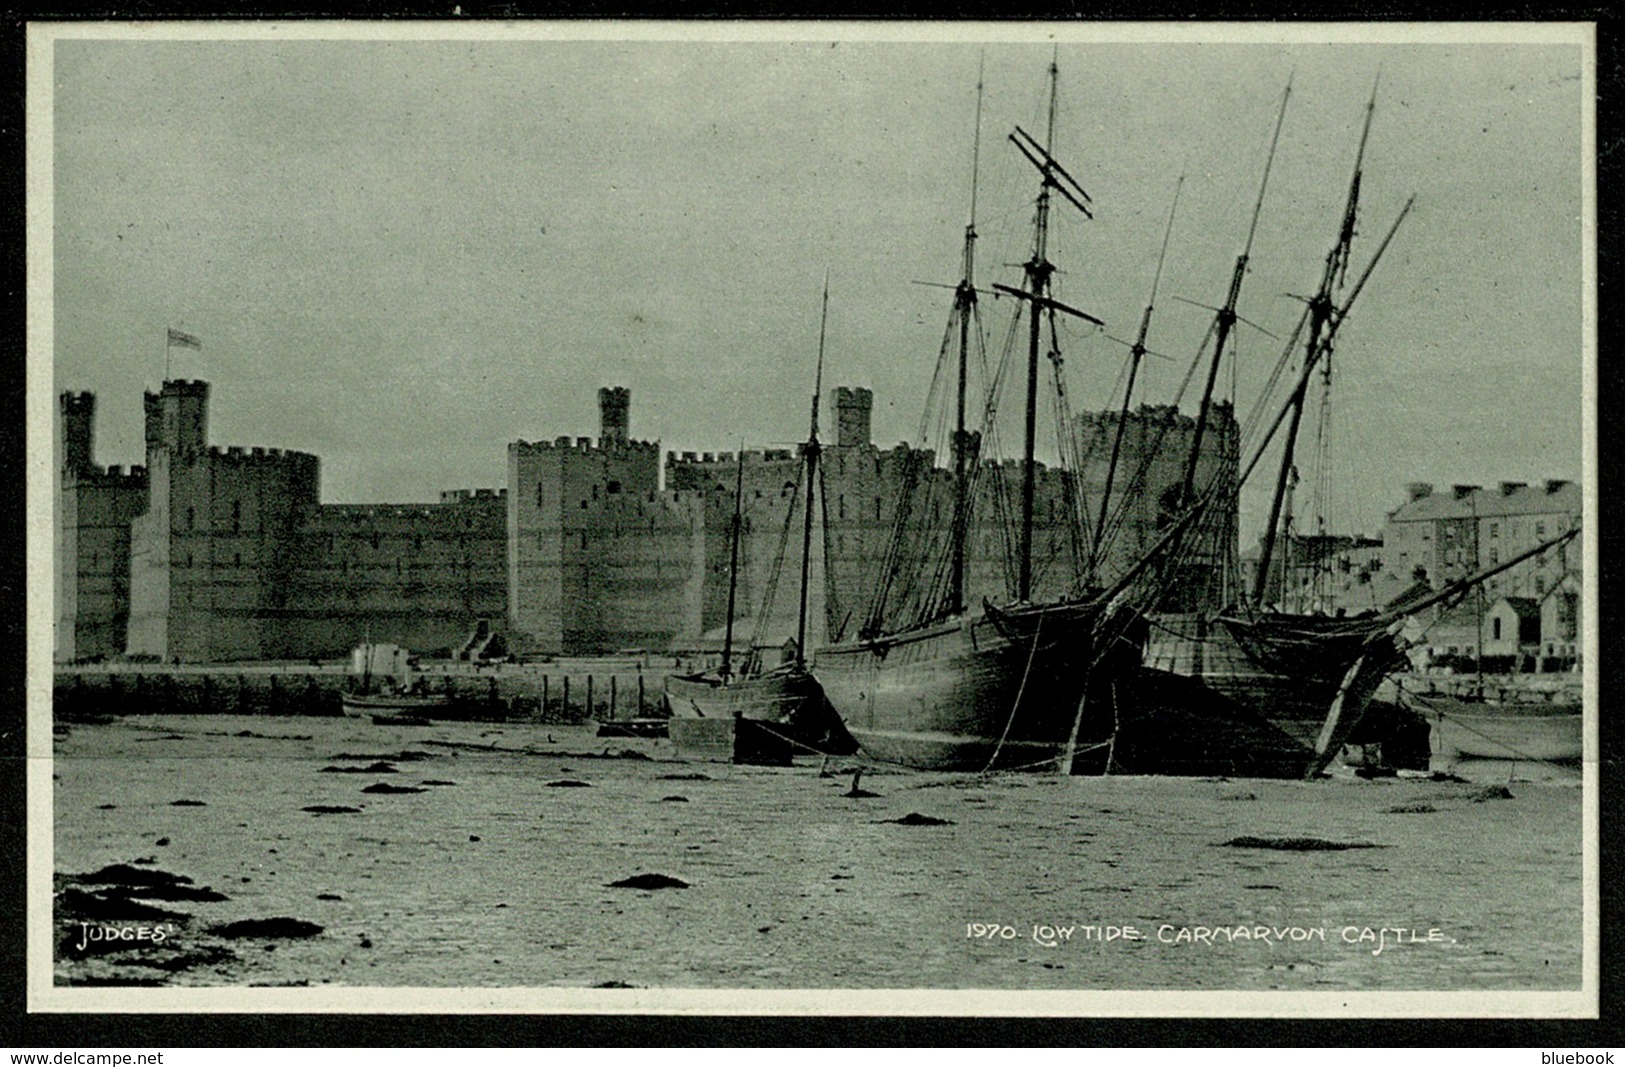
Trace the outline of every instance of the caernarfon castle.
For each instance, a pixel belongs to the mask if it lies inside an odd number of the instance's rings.
[[[318,457],[276,448],[222,447],[208,443],[208,382],[176,380],[145,396],[145,466],[99,466],[94,456],[95,396],[85,392],[60,394],[55,655],[60,660],[131,657],[190,662],[299,659],[338,656],[364,639],[395,642],[430,656],[459,648],[485,622],[519,653],[565,655],[703,648],[725,624],[730,571],[737,575],[735,633],[760,646],[781,644],[796,632],[805,497],[802,457],[792,450],[677,454],[631,437],[628,389],[600,389],[600,435],[509,443],[506,487],[443,491],[438,504],[322,504]],[[836,434],[822,449],[809,603],[809,644],[855,634],[883,587],[903,600],[893,545],[897,531],[918,531],[925,547],[944,525],[945,492],[906,493],[904,489],[948,485],[952,473],[932,452],[903,445],[883,450],[871,442],[869,389],[835,389]],[[1194,421],[1171,408],[1147,406],[1129,417],[1118,478],[1110,550],[1094,564],[1108,582],[1155,542],[1181,480]],[[1096,517],[1119,415],[1101,412],[1076,420],[1082,475],[1039,469],[1035,528],[1036,596],[1061,592],[1075,577],[1074,560]],[[1021,474],[1014,462],[982,460],[967,538],[967,602],[1008,596],[1011,505]],[[1202,481],[1235,477],[1237,437],[1229,407],[1217,404],[1199,466]],[[1186,563],[1195,578],[1215,573],[1235,545],[1234,493],[1223,502],[1218,545]],[[736,482],[742,476],[739,563],[730,568]]]

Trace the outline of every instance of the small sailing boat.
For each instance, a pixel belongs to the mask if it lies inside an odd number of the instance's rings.
[[[1028,312],[1025,427],[1014,599],[1003,605],[966,603],[966,544],[981,435],[966,427],[967,351],[979,292],[974,284],[975,184],[947,337],[958,331],[957,389],[952,440],[953,494],[945,590],[899,618],[887,618],[884,592],[879,594],[857,636],[818,649],[813,670],[852,736],[870,757],[924,769],[957,770],[1049,766],[1068,761],[1078,742],[1097,738],[1099,717],[1109,708],[1111,675],[1138,660],[1137,614],[1125,605],[1124,596],[1145,571],[1137,566],[1108,589],[1079,588],[1074,595],[1045,600],[1034,597],[1033,549],[1036,421],[1041,327],[1059,313],[1100,325],[1100,320],[1055,298],[1050,287],[1055,268],[1046,255],[1053,193],[1087,216],[1089,196],[1048,150],[1054,139],[1056,64],[1050,64],[1049,138],[1042,144],[1018,127],[1010,139],[1041,174],[1031,258],[1024,264],[1025,288],[996,285],[996,291],[1016,298]],[[895,548],[911,531],[905,501],[894,521],[892,559],[905,555]],[[1086,719],[1085,708],[1102,709]]]
[[[820,450],[818,412],[828,308],[828,283],[826,278],[809,436],[802,447],[801,481],[805,484],[804,514],[797,629],[792,659],[776,668],[763,670],[754,641],[737,673],[734,669],[733,648],[742,519],[744,452],[739,455],[730,538],[730,559],[726,625],[721,661],[716,671],[668,676],[664,687],[671,718],[666,728],[675,748],[683,755],[730,762],[788,765],[796,754],[848,755],[856,746],[826,702],[822,689],[809,671],[805,655],[815,486]],[[776,582],[771,582],[757,619],[768,618]],[[786,535],[795,512],[792,506],[786,513]],[[778,564],[782,564],[785,538],[781,540]]]
[[[360,676],[359,690],[341,693],[341,706],[345,715],[355,717],[370,716],[379,725],[428,725],[428,716],[450,708],[449,696],[443,692],[427,692],[421,678],[415,677],[406,650],[393,644],[373,643],[370,638],[354,650],[355,670]]]

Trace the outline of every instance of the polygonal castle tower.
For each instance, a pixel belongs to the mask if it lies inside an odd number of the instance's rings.
[[[508,622],[515,636],[536,650],[548,653],[600,648],[623,637],[635,641],[637,633],[621,634],[605,622],[605,612],[619,596],[635,594],[640,580],[649,583],[643,597],[652,607],[680,610],[686,591],[689,518],[682,508],[660,498],[660,451],[658,443],[632,440],[629,431],[630,392],[625,388],[600,389],[600,434],[596,446],[590,438],[561,436],[550,442],[515,441],[508,446]],[[620,530],[627,525],[644,531],[645,543],[624,539],[613,554],[600,541],[600,532]],[[659,538],[668,534],[675,538],[670,547]]]
[[[158,394],[145,395],[149,496],[147,509],[131,523],[129,653],[171,659],[203,661],[281,655],[290,642],[279,615],[295,562],[296,533],[318,503],[319,462],[313,454],[275,449],[212,448],[207,444],[208,382],[166,380]]]

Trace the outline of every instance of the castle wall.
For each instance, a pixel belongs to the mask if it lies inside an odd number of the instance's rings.
[[[741,648],[754,639],[765,645],[781,645],[796,634],[805,488],[798,490],[802,459],[789,449],[749,450],[744,455],[740,547],[735,612],[735,643]],[[726,627],[731,537],[735,490],[740,470],[736,453],[670,454],[666,462],[666,486],[703,493],[706,499],[702,602],[699,635],[715,635]],[[814,619],[821,617],[822,590],[815,587],[809,614]],[[764,603],[776,569],[779,575],[771,604]]]
[[[1144,405],[1129,415],[1107,511],[1107,543],[1100,569],[1100,580],[1108,585],[1121,576],[1162,538],[1165,525],[1177,511],[1196,421],[1166,405]],[[1229,586],[1231,562],[1238,554],[1239,523],[1235,487],[1239,474],[1239,430],[1230,404],[1213,404],[1194,481],[1197,493],[1216,486],[1220,489],[1196,530],[1183,543],[1176,576],[1162,610],[1185,612],[1217,609],[1238,593]],[[1091,538],[1097,523],[1120,412],[1081,413],[1077,419],[1078,441],[1084,455],[1083,493]]]
[[[395,643],[421,653],[440,653],[460,647],[481,619],[502,620],[506,614],[506,493],[481,490],[443,494],[440,505],[318,505],[294,536],[288,592],[276,615],[284,637],[280,654],[291,657],[340,655],[365,639]]]

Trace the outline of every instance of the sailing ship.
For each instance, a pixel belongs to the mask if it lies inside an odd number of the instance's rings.
[[[1134,698],[1134,730],[1119,739],[1116,753],[1124,768],[1141,773],[1235,773],[1275,777],[1315,777],[1349,744],[1397,746],[1427,733],[1415,714],[1391,704],[1373,705],[1377,689],[1389,675],[1407,666],[1405,621],[1430,607],[1458,601],[1488,578],[1558,544],[1560,538],[1437,592],[1415,590],[1381,610],[1350,617],[1291,610],[1288,605],[1267,603],[1272,558],[1283,529],[1290,529],[1290,488],[1296,478],[1295,449],[1313,376],[1330,361],[1336,333],[1415,200],[1407,201],[1341,305],[1334,298],[1348,271],[1357,215],[1364,153],[1375,106],[1375,90],[1367,108],[1339,233],[1326,261],[1319,286],[1288,344],[1288,352],[1305,336],[1301,366],[1290,393],[1239,479],[1246,480],[1283,424],[1286,428],[1254,589],[1218,612],[1158,615]],[[1216,339],[1202,404],[1205,417],[1228,333],[1237,320],[1236,302],[1252,243],[1252,230],[1213,328]],[[1202,424],[1200,420],[1186,476],[1186,492],[1191,491]],[[1262,187],[1252,219],[1255,231],[1263,198]]]
[[[666,731],[680,755],[738,763],[790,764],[796,752],[847,755],[856,747],[827,703],[822,689],[807,667],[807,620],[815,486],[820,450],[818,412],[828,308],[828,282],[826,278],[809,437],[802,445],[801,480],[806,487],[796,636],[791,660],[772,669],[764,669],[754,640],[738,673],[734,671],[733,651],[742,515],[744,452],[739,455],[730,538],[730,559],[726,625],[721,660],[717,670],[666,677],[665,692],[671,715]],[[757,619],[768,619],[777,581],[769,583]],[[776,566],[783,564],[785,537],[781,538]],[[792,507],[786,512],[786,536],[795,511]]]
[[[957,330],[958,350],[952,454],[952,491],[946,577],[940,592],[887,615],[887,576],[856,636],[818,649],[813,670],[850,733],[869,757],[924,769],[961,770],[1069,765],[1080,744],[1087,752],[1110,718],[1110,678],[1139,657],[1140,618],[1127,603],[1127,594],[1147,569],[1138,566],[1107,589],[1077,583],[1073,595],[1040,601],[1034,594],[1033,550],[1036,420],[1042,327],[1059,313],[1100,325],[1100,320],[1055,298],[1047,247],[1053,193],[1088,217],[1089,196],[1048,150],[1054,139],[1056,63],[1050,63],[1049,136],[1043,144],[1019,128],[1009,138],[1041,174],[1031,256],[1024,265],[1025,288],[996,285],[995,291],[1016,298],[1028,314],[1024,440],[1014,598],[1004,605],[966,603],[967,532],[982,434],[968,429],[966,418],[968,348],[978,309],[974,270],[976,231],[974,162],[970,217],[942,356]],[[897,547],[912,535],[910,502],[899,500],[885,572],[909,554]]]

